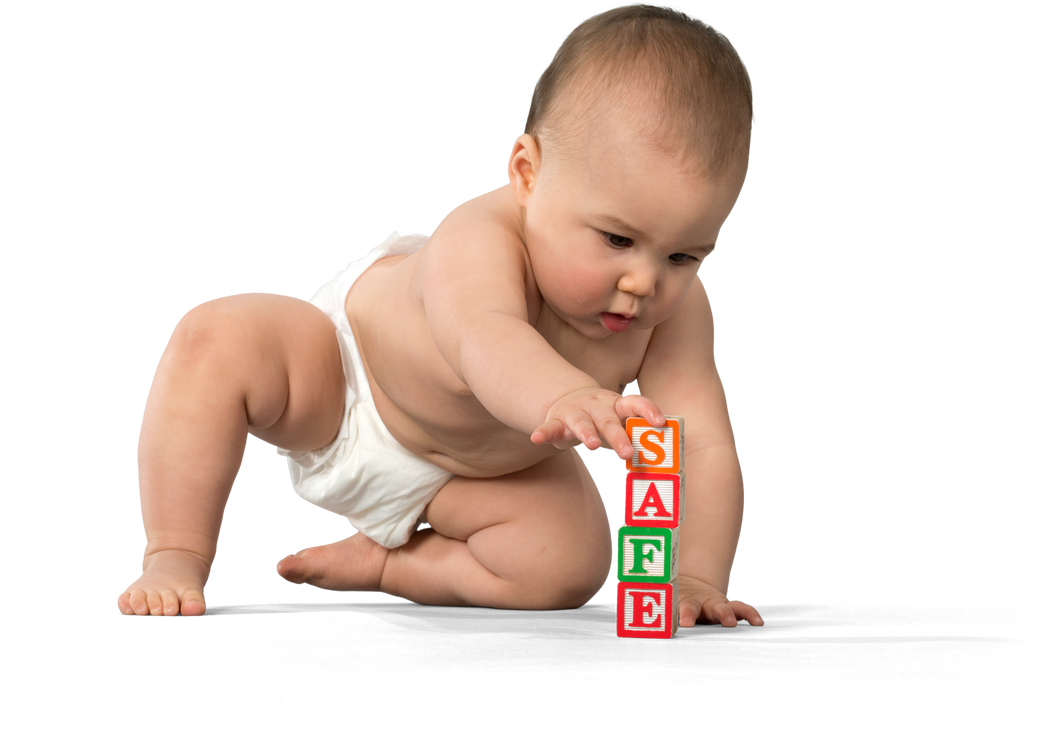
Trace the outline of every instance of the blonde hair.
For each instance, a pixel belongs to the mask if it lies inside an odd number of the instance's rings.
[[[525,129],[543,147],[543,140],[558,143],[581,134],[592,114],[620,107],[623,99],[640,97],[649,106],[641,112],[655,136],[655,144],[668,153],[682,148],[681,161],[697,165],[708,177],[716,177],[730,167],[743,152],[747,156],[753,111],[751,85],[745,66],[727,38],[709,26],[678,11],[649,5],[634,5],[614,9],[587,19],[567,37],[536,85]]]

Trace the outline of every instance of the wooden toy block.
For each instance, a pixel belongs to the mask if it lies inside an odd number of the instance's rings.
[[[619,583],[617,599],[617,635],[621,637],[642,638],[671,638],[677,631],[679,622],[678,583],[674,581],[669,583],[659,584],[644,584],[624,582]]]
[[[683,417],[666,416],[666,425],[662,427],[651,426],[642,418],[633,417],[626,419],[626,431],[632,441],[633,455],[627,462],[627,469],[634,472],[644,472],[677,474],[683,470],[684,428]]]
[[[617,577],[619,581],[639,583],[667,583],[676,579],[678,570],[679,530],[653,527],[620,527],[618,537],[618,568]]]
[[[685,474],[629,473],[626,478],[625,525],[630,526],[649,526],[676,529],[684,519],[685,503]]]

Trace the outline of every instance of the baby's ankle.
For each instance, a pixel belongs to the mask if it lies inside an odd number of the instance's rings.
[[[157,549],[153,547],[147,547],[143,562],[143,571],[176,569],[182,571],[188,570],[198,574],[206,579],[209,574],[212,561],[208,556],[194,551],[180,548],[171,548]]]

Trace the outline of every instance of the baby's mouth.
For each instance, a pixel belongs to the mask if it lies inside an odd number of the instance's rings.
[[[603,312],[601,315],[601,322],[605,328],[614,333],[619,333],[625,331],[636,317],[619,314]]]

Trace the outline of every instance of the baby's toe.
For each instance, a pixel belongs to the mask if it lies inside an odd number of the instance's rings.
[[[173,590],[168,590],[161,593],[162,607],[164,616],[178,616],[180,608],[180,601],[177,594]]]
[[[134,614],[139,615],[149,615],[149,607],[147,603],[146,595],[144,591],[140,589],[134,589],[129,592],[129,604]]]
[[[125,615],[132,615],[135,613],[130,603],[130,596],[129,592],[125,592],[118,598],[118,607],[121,613]]]
[[[203,594],[197,590],[189,590],[182,595],[181,602],[181,614],[184,616],[200,616],[204,614],[206,609]]]
[[[287,556],[279,562],[277,566],[278,574],[290,582],[299,584],[316,580],[323,577],[323,568],[319,564],[314,552],[317,548],[310,548],[293,555]]]
[[[149,614],[155,616],[159,616],[163,614],[163,605],[161,597],[159,593],[154,591],[146,591],[146,601],[149,610]]]

